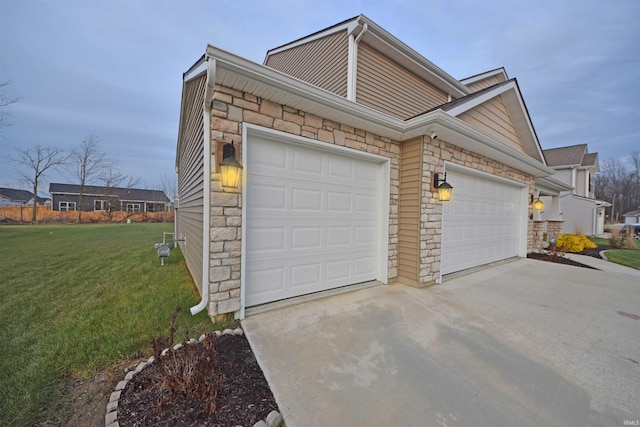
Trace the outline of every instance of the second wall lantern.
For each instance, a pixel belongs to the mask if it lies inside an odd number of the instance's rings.
[[[433,183],[438,193],[438,199],[443,202],[450,201],[452,193],[453,188],[450,184],[446,182],[446,173],[445,171],[443,179],[440,179],[440,174],[436,173],[434,175],[434,179]]]

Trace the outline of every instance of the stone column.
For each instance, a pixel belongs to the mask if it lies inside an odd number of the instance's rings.
[[[541,250],[543,247],[543,241],[544,227],[545,221],[539,220],[533,220],[533,232],[532,241],[531,245],[530,250]]]
[[[548,220],[547,223],[547,229],[548,238],[549,240],[551,236],[557,236],[562,233],[563,224],[563,220]]]

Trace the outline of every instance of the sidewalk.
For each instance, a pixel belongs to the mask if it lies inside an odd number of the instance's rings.
[[[609,272],[634,276],[640,278],[640,271],[632,268],[601,259],[589,256],[570,253],[566,253],[566,257],[572,260],[598,269],[605,272]]]

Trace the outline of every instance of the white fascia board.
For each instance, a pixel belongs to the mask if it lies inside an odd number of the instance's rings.
[[[515,90],[516,86],[514,81],[505,84],[488,91],[481,95],[472,98],[466,102],[460,104],[453,108],[447,110],[448,113],[454,116],[457,116],[475,107],[488,101],[489,100],[510,90]]]
[[[405,59],[404,61],[393,58],[402,65],[415,64],[423,70],[427,71],[438,80],[444,84],[449,89],[444,92],[457,97],[462,97],[472,92],[469,89],[452,76],[437,66],[413,49],[364,15],[361,15],[358,20],[362,24],[366,23],[369,27],[368,31],[363,38],[366,42],[371,42],[370,37],[374,38],[390,47]],[[418,70],[412,69],[417,75],[422,75]],[[415,67],[406,67],[410,69]],[[374,42],[369,44],[375,45]]]
[[[198,77],[207,71],[207,62],[205,58],[203,58],[198,65],[194,68],[193,68],[186,73],[184,74],[183,81],[186,82]]]
[[[524,142],[534,146],[534,150],[541,162],[545,162],[541,147],[532,124],[528,116],[527,111],[516,82],[513,80],[471,99],[446,111],[451,115],[457,116],[482,104],[497,96],[501,95],[505,96],[504,101],[509,111],[519,136]]]
[[[337,120],[349,119],[352,124],[359,124],[382,136],[398,140],[402,140],[403,128],[403,121],[390,115],[357,103],[268,67],[253,62],[223,50],[210,46],[206,49],[208,57],[216,60],[216,83],[253,94],[272,101],[286,104],[326,118]]]
[[[406,137],[416,136],[410,131],[420,129],[422,134],[435,132],[444,141],[495,160],[537,177],[549,176],[555,174],[555,171],[539,161],[516,149],[507,145],[463,121],[441,110],[437,110],[407,121]]]
[[[255,95],[271,101],[284,104],[329,119],[367,130],[373,133],[398,141],[402,141],[435,131],[439,133],[445,141],[493,159],[538,177],[553,175],[555,171],[539,161],[501,142],[446,112],[439,110],[405,121],[352,101],[265,66],[258,64],[209,45],[206,56],[215,60],[216,83]]]
[[[361,25],[357,18],[340,25],[331,27],[306,37],[297,40],[274,49],[268,51],[263,64],[266,64],[266,61],[269,56],[297,47],[328,36],[346,30],[348,34],[352,34]]]
[[[567,191],[572,191],[573,187],[555,178],[551,177],[542,177],[535,180],[535,188],[541,191],[547,193],[551,193],[545,195],[559,195],[559,193]]]
[[[477,75],[473,76],[460,80],[461,84],[468,85],[480,81],[487,79],[494,76],[501,75],[505,81],[509,80],[505,70],[502,66],[500,68],[482,73]]]

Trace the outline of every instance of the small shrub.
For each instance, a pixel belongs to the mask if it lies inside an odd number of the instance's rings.
[[[635,249],[635,241],[632,233],[623,233],[619,230],[616,229],[611,232],[611,236],[609,240],[609,244],[615,248]]]
[[[621,243],[620,240],[620,230],[616,229],[611,230],[611,235],[609,239],[609,244],[615,248],[619,248]]]
[[[178,307],[172,317],[168,338],[157,338],[152,340],[155,363],[158,368],[148,387],[161,387],[164,391],[162,399],[156,403],[156,412],[161,412],[171,403],[183,398],[202,400],[204,402],[203,411],[213,415],[216,409],[216,398],[223,380],[223,375],[219,374],[219,364],[218,355],[214,348],[216,335],[207,335],[200,344],[185,344],[177,349],[173,348],[174,338],[177,328],[175,322],[180,307]],[[161,355],[165,348],[169,349],[166,355]]]
[[[630,233],[625,233],[622,237],[622,247],[626,249],[635,249],[635,240],[633,234],[634,233],[628,232]]]
[[[556,240],[556,245],[562,250],[566,252],[575,253],[579,253],[585,249],[592,249],[598,247],[594,243],[590,241],[587,237],[583,235],[569,234],[561,234]]]

